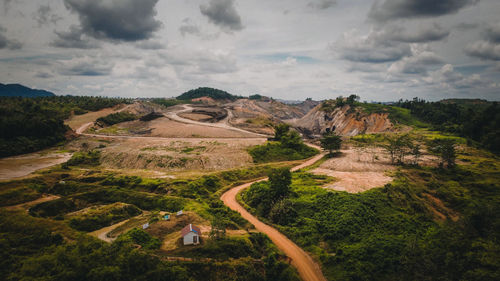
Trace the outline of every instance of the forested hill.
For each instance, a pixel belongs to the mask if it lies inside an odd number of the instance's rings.
[[[51,92],[43,90],[33,89],[27,87],[19,84],[1,84],[0,82],[0,96],[15,97],[46,97],[55,96],[55,94]]]
[[[235,100],[240,98],[227,92],[222,90],[206,87],[199,87],[201,88],[194,89],[186,92],[177,97],[178,100],[189,100],[204,97],[209,97],[215,100]]]
[[[61,96],[53,96],[51,97],[28,98],[12,97],[0,97],[0,157],[4,157],[37,151],[56,144],[65,140],[65,135],[69,128],[64,124],[64,120],[68,118],[73,114],[79,115],[90,111],[94,111],[124,103],[131,103],[128,99],[93,97]]]
[[[478,144],[484,148],[496,153],[500,153],[500,112],[498,102],[489,102],[482,100],[474,99],[468,100],[464,99],[444,100],[440,102],[429,102],[416,98],[411,101],[401,101],[394,105],[410,109],[411,114],[419,119],[432,125],[433,129],[456,134],[463,137],[467,138],[469,142]]]

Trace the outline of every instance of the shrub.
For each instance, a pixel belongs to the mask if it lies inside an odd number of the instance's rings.
[[[104,117],[101,117],[96,120],[99,123],[109,126],[123,122],[136,120],[137,116],[129,112],[125,112],[123,111],[121,112],[113,113],[108,115]]]

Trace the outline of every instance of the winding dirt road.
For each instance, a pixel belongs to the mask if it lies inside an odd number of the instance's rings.
[[[303,250],[284,235],[274,228],[260,221],[252,215],[243,207],[237,202],[236,197],[239,192],[256,182],[267,180],[267,178],[248,183],[232,188],[220,197],[224,204],[233,210],[239,212],[241,216],[254,225],[257,230],[268,235],[275,245],[288,256],[292,260],[292,264],[298,271],[302,279],[306,281],[325,281],[325,279],[318,264]],[[295,171],[313,164],[320,160],[325,154],[320,154],[291,169],[293,171]],[[318,148],[317,146],[311,145],[311,147]]]

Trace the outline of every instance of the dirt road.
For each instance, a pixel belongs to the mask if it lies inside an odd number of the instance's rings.
[[[241,214],[243,218],[244,218],[254,225],[257,230],[268,235],[275,245],[289,257],[292,261],[292,265],[296,267],[302,279],[306,281],[322,281],[326,280],[321,271],[319,266],[309,255],[293,242],[274,228],[260,221],[252,215],[237,202],[236,197],[239,192],[248,187],[256,181],[238,186],[231,189],[222,195],[221,198],[225,205]],[[302,164],[291,169],[295,171],[313,164],[322,158],[325,154],[320,154]],[[266,179],[258,180],[260,181],[268,180]]]

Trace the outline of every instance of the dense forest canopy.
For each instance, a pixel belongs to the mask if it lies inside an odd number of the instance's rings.
[[[0,157],[15,155],[36,151],[50,146],[65,140],[65,133],[70,129],[64,124],[64,120],[70,117],[72,113],[77,114],[83,114],[89,111],[95,111],[122,103],[128,103],[129,100],[114,98],[92,97],[58,96],[52,97],[28,98],[20,98],[4,97],[0,98]]]
[[[409,109],[412,115],[432,125],[433,129],[456,134],[478,143],[483,147],[496,153],[500,153],[500,109],[497,102],[488,102],[477,100],[471,100],[468,102],[465,100],[450,100],[439,102],[427,102],[424,100],[415,98],[411,101],[400,101],[395,105],[397,106]]]
[[[178,100],[189,100],[204,97],[209,97],[215,100],[235,100],[240,97],[231,94],[225,91],[217,89],[206,87],[199,87],[201,88],[194,89],[184,93],[177,97]]]

